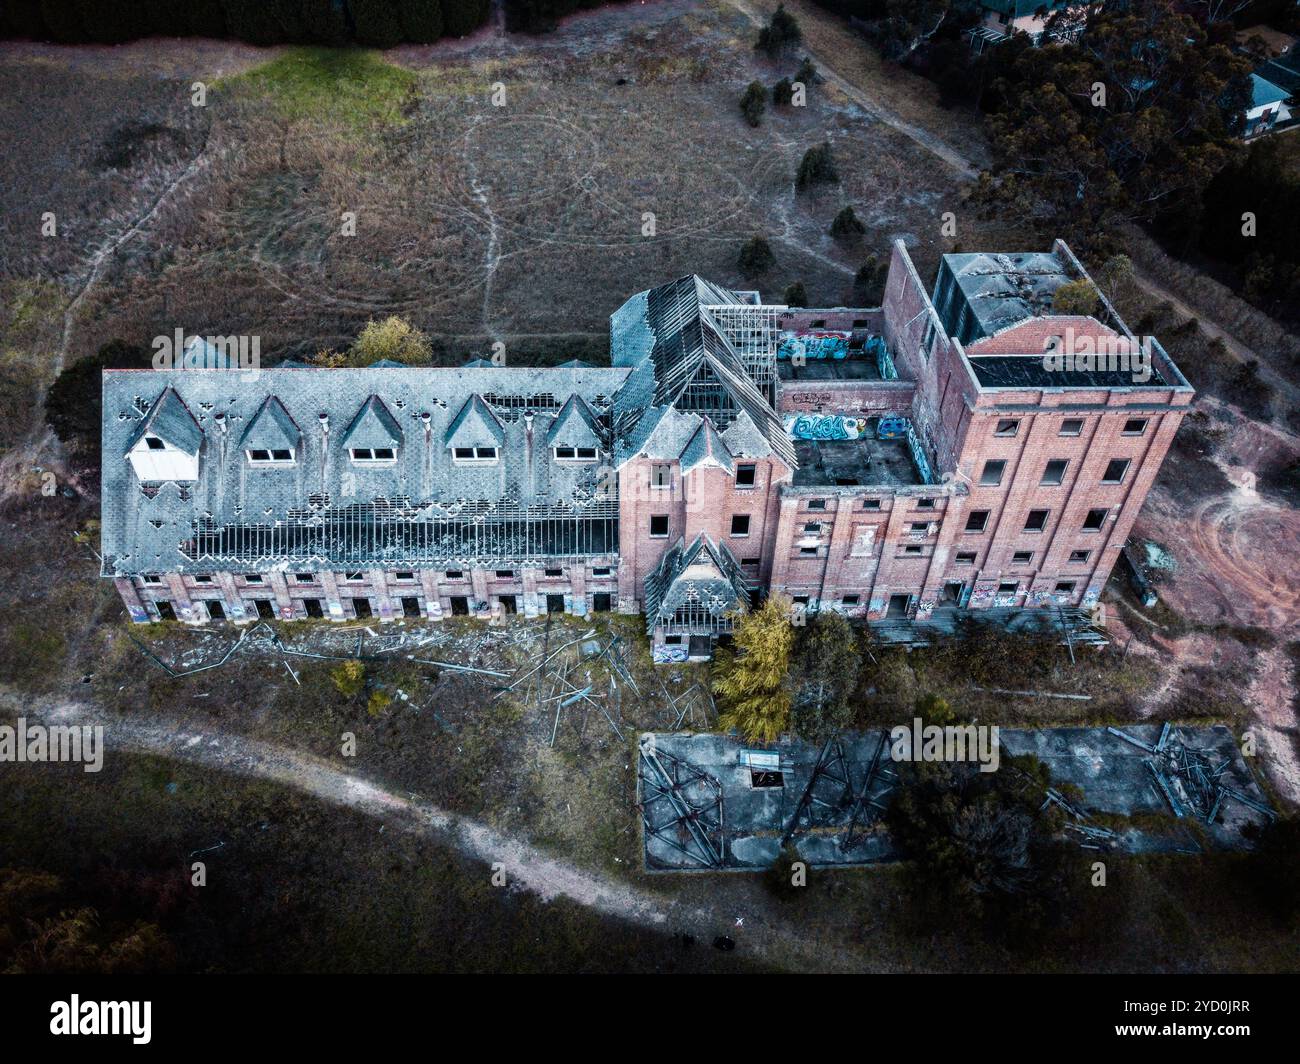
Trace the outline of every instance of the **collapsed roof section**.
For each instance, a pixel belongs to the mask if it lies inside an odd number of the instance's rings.
[[[771,402],[747,371],[744,362],[709,307],[752,307],[753,300],[692,275],[633,296],[611,318],[611,355],[614,365],[631,367],[631,372],[614,405],[615,462],[619,465],[638,454],[676,459],[706,417],[723,435],[736,423],[747,422],[737,434],[747,448],[778,456],[792,470],[796,464],[794,448]],[[674,432],[668,445],[651,446],[663,427],[663,411],[670,408],[688,421],[675,420],[687,434],[681,439]]]
[[[730,631],[735,612],[749,609],[749,588],[737,560],[724,545],[714,543],[702,532],[687,548],[681,539],[663,555],[658,566],[645,577],[645,593],[647,629],[652,634],[657,627],[669,632],[698,633]]]

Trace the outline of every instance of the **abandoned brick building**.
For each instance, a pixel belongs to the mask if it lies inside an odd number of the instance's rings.
[[[285,364],[251,375],[216,369],[107,371],[104,378],[103,564],[136,621],[427,617],[604,611],[643,612],[660,661],[707,654],[757,592],[779,590],[810,610],[832,609],[865,619],[928,618],[938,607],[1088,607],[1096,602],[1194,393],[1157,341],[1134,336],[1065,245],[1058,241],[1048,253],[946,255],[929,296],[901,242],[895,243],[882,307],[796,310],[689,276],[631,297],[611,318],[611,366],[411,368],[387,362],[355,370]],[[1075,298],[1066,314],[1054,311],[1055,294],[1068,283]]]

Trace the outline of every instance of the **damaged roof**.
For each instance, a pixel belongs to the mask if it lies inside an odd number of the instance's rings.
[[[718,622],[737,610],[747,609],[749,604],[749,588],[737,561],[725,545],[713,543],[707,535],[700,533],[688,548],[681,539],[665,552],[658,566],[645,577],[645,592],[647,631],[652,633],[660,624],[671,624],[680,610],[695,614],[703,613]]]
[[[549,429],[574,395],[603,423],[628,370],[614,368],[272,368],[252,375],[242,370],[109,370],[103,375],[102,555],[104,576],[241,569],[237,559],[190,556],[199,530],[220,542],[244,542],[253,534],[265,536],[268,552],[242,568],[267,572],[282,554],[284,567],[331,568],[331,558],[305,559],[291,542],[300,530],[329,522],[339,512],[373,511],[407,516],[412,526],[468,514],[576,515],[609,511],[612,502],[598,490],[600,463],[555,462],[546,441]],[[197,481],[141,484],[126,453],[147,431],[198,457]],[[456,465],[448,441],[454,419],[465,409],[484,410],[501,435],[499,462]],[[251,466],[245,442],[297,433],[291,464]],[[348,447],[394,447],[396,459],[383,465],[353,463]],[[370,551],[378,561],[389,547],[372,539],[350,543],[348,561],[360,563]]]

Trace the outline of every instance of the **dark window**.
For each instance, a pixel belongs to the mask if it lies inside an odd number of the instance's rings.
[[[609,612],[611,608],[611,596],[609,593],[599,592],[592,595],[592,604],[594,612]]]
[[[931,498],[923,498],[918,500],[917,504],[917,508],[922,509],[933,509],[935,506],[935,499]]]
[[[1045,529],[1050,511],[1043,509],[1035,509],[1028,512],[1024,527],[1024,531],[1029,532],[1040,532]]]
[[[165,444],[160,438],[153,436],[146,436],[146,446],[150,450],[161,450],[165,449]]]
[[[1019,419],[1002,419],[997,422],[995,429],[994,435],[1000,437],[1013,437],[1017,435],[1019,423]]]
[[[579,447],[577,450],[577,456],[579,460],[589,461],[597,459],[597,449],[593,447]]]
[[[1028,551],[1018,551],[1013,554],[1012,560],[1013,564],[1031,564],[1034,552]]]
[[[576,456],[576,449],[569,447],[557,447],[555,450],[555,456],[557,460],[573,460]]]
[[[1086,531],[1096,531],[1101,529],[1106,518],[1109,512],[1107,508],[1089,509],[1082,528]]]
[[[1044,486],[1052,486],[1061,485],[1068,465],[1068,460],[1060,459],[1047,461],[1040,483]]]
[[[452,616],[467,616],[469,613],[468,599],[463,596],[451,596],[449,600]]]
[[[518,614],[517,595],[501,595],[499,601],[505,614],[512,615]]]
[[[1062,581],[1055,584],[1055,592],[1066,594],[1074,592],[1076,585],[1076,581]]]
[[[650,518],[650,526],[649,533],[651,537],[660,538],[669,536],[669,519],[668,515],[652,515]]]
[[[1006,464],[1005,460],[990,460],[985,462],[980,479],[980,486],[996,486],[1000,484],[1003,476]]]
[[[799,550],[799,554],[807,556],[814,556],[818,554],[819,548],[815,546],[810,546],[808,547],[801,547]]]
[[[213,576],[210,574],[196,574],[193,581],[197,584],[213,584]]]
[[[1018,582],[1000,582],[998,586],[998,594],[1012,594],[1017,592],[1019,587]]]
[[[889,598],[885,617],[899,619],[906,618],[911,602],[911,596],[907,594],[893,594]]]
[[[562,614],[565,610],[565,603],[563,594],[547,594],[545,600],[547,613]]]
[[[819,320],[814,320],[810,323],[810,327],[815,329],[818,328],[824,328],[826,323],[825,319],[817,319]]]
[[[808,503],[808,510],[826,510],[826,501],[823,497],[818,499],[810,499]]]
[[[159,600],[155,604],[160,620],[165,621],[175,621],[177,617],[171,602],[164,600]]]
[[[1068,437],[1081,436],[1084,423],[1082,419],[1066,419],[1062,423],[1059,435]]]
[[[976,557],[975,552],[958,552],[955,558],[956,564],[963,565],[974,565]]]
[[[323,612],[321,600],[313,598],[303,600],[305,611],[308,617],[318,619],[323,617]]]
[[[1148,422],[1145,418],[1126,419],[1122,432],[1126,436],[1140,436],[1145,433]]]
[[[1069,559],[1070,563],[1079,564],[1083,564],[1088,562],[1091,552],[1088,550],[1075,550],[1071,552]]]
[[[748,536],[750,529],[750,515],[733,515],[731,522],[731,536]]]
[[[459,580],[463,579],[464,575],[463,571],[459,570],[446,570],[445,577],[449,580]]]
[[[210,619],[217,620],[225,620],[226,618],[224,607],[220,601],[208,601],[206,604]]]
[[[368,598],[360,597],[355,597],[351,599],[356,618],[370,618],[372,615],[371,605]]]
[[[376,448],[374,451],[374,456],[376,460],[393,460],[395,457],[395,451],[391,448]]]
[[[271,452],[271,457],[274,461],[281,462],[286,462],[291,460],[292,456],[292,452],[287,449],[273,449]]]
[[[681,635],[669,635],[664,637],[664,645],[677,646],[682,645],[683,638]]]
[[[260,619],[267,620],[274,619],[275,613],[271,600],[257,599],[254,603],[257,614]]]
[[[803,530],[805,534],[818,535],[821,531],[821,523],[813,522],[811,523],[806,523]]]
[[[159,585],[163,583],[162,577],[155,574],[145,574],[142,578],[143,583],[149,585]]]
[[[269,461],[271,457],[271,451],[263,449],[249,449],[248,454],[250,461]]]
[[[860,602],[860,596],[856,594],[843,595],[841,602],[844,606],[857,606]]]
[[[987,525],[989,515],[989,511],[985,510],[975,510],[968,515],[965,527],[965,532],[983,532]]]
[[[453,448],[453,457],[458,460],[472,460],[474,457],[474,448]]]
[[[756,481],[756,466],[752,464],[745,464],[736,466],[735,482],[738,487],[751,487],[755,485]]]
[[[747,568],[758,569],[761,560],[757,558],[747,558],[740,561],[743,567]]]
[[[365,578],[364,572],[359,571],[345,572],[345,582],[364,582]]]
[[[563,569],[544,569],[544,575],[548,578],[559,578],[563,576]]]
[[[506,569],[508,570],[496,570],[494,575],[498,578],[503,579],[513,579],[515,574],[513,570]]]
[[[495,460],[497,457],[497,447],[477,447],[475,450],[475,458],[479,460]],[[376,455],[380,458],[380,452],[376,451]]]
[[[863,501],[863,509],[868,510],[877,510],[881,509],[881,499],[867,499]]]
[[[593,570],[593,577],[608,577],[611,575],[611,571],[609,567],[595,567]]]
[[[1122,483],[1130,463],[1128,459],[1111,459],[1107,466],[1102,477],[1102,483],[1109,484],[1115,484]]]
[[[314,574],[310,573],[296,573],[295,578],[296,582],[300,584],[311,584],[315,582]]]
[[[413,571],[399,571],[395,573],[395,580],[399,582],[409,582],[415,580],[415,575]]]
[[[924,521],[920,522],[914,522],[910,523],[910,531],[914,533],[926,533],[929,528],[929,523]]]
[[[259,585],[263,583],[263,577],[259,574],[247,574],[243,577],[246,583],[252,585]]]
[[[411,618],[418,618],[421,614],[418,597],[402,597],[401,602],[404,617]]]
[[[919,545],[906,545],[904,548],[904,554],[906,555],[913,556],[920,555],[922,551],[922,547]]]

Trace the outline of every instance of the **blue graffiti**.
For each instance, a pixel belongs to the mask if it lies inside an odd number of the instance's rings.
[[[783,420],[786,431],[792,438],[810,440],[848,440],[857,439],[865,435],[867,420],[858,416],[830,414],[799,414],[786,416]]]
[[[807,360],[844,359],[848,357],[848,347],[852,333],[841,331],[820,331],[807,333],[784,333],[777,349],[777,358],[787,360],[800,357]]]

